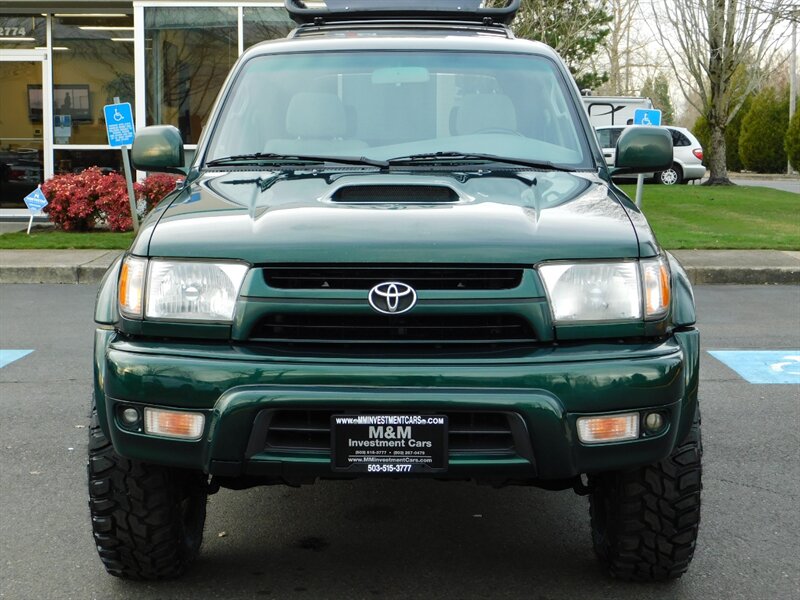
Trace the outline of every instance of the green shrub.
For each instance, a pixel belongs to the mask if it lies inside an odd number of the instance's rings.
[[[786,167],[786,155],[784,143],[788,126],[788,95],[780,94],[773,88],[765,88],[753,100],[750,109],[743,118],[739,139],[739,154],[745,169],[761,173],[777,173],[784,172]]]
[[[786,134],[785,143],[785,148],[788,159],[794,169],[800,171],[800,110],[796,110],[791,120]]]

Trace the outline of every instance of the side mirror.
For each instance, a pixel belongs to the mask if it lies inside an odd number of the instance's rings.
[[[624,173],[643,173],[667,170],[672,164],[673,158],[672,136],[666,129],[648,126],[633,126],[625,129],[619,137],[616,147],[616,156],[615,165],[612,171],[612,175]]]
[[[132,147],[132,160],[134,167],[138,170],[186,174],[187,170],[184,166],[184,155],[183,144],[180,132],[176,127],[168,125],[150,126],[137,132]]]

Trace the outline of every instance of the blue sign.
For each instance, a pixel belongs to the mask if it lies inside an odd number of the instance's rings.
[[[49,203],[40,188],[38,186],[34,191],[24,198],[24,201],[29,210],[33,214],[37,214]]]
[[[104,110],[107,134],[109,145],[113,147],[130,146],[134,140],[134,125],[131,104],[129,103],[105,105]]]
[[[634,125],[638,125],[661,126],[661,111],[654,109],[636,109],[634,113]]]
[[[743,378],[750,383],[757,384],[800,384],[800,350],[784,350],[782,351],[709,351],[710,354],[735,371]]]

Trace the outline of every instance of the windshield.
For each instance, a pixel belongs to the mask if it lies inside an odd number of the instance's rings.
[[[476,154],[493,155],[578,169],[591,167],[585,136],[577,130],[578,119],[559,72],[550,60],[537,56],[502,53],[365,51],[266,55],[250,59],[239,74],[210,139],[205,161],[261,154],[298,156],[363,157],[378,161],[429,153]]]

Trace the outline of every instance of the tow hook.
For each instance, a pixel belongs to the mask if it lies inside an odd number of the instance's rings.
[[[583,474],[575,478],[573,482],[573,490],[577,495],[581,496],[585,496],[589,495],[592,491],[592,487],[587,476]]]

